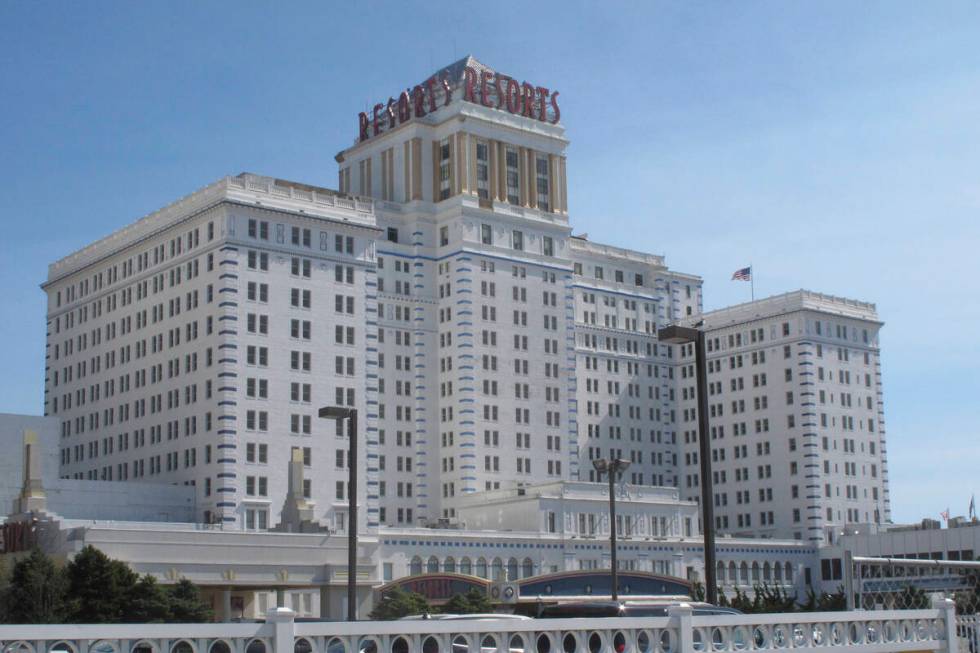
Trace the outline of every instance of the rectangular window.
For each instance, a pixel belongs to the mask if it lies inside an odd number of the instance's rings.
[[[488,173],[489,167],[488,147],[486,143],[477,143],[476,152],[477,195],[482,199],[489,199],[489,177]]]
[[[536,162],[536,180],[537,202],[538,208],[543,211],[550,211],[550,190],[549,192],[550,183],[549,162],[547,157],[537,157]]]
[[[507,149],[505,158],[506,168],[506,183],[507,199],[508,203],[515,205],[520,205],[520,199],[519,169],[518,152],[513,149]]]
[[[450,145],[448,139],[444,139],[440,144],[439,153],[439,179],[440,183],[439,190],[439,200],[447,199],[451,195],[450,180],[451,173],[450,152]]]

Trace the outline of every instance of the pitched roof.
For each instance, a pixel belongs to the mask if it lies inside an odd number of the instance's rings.
[[[493,69],[478,61],[471,55],[467,55],[461,59],[446,66],[436,71],[433,76],[437,79],[447,78],[454,87],[460,86],[464,81],[464,70],[468,67],[472,68],[478,73],[483,71],[494,72]]]

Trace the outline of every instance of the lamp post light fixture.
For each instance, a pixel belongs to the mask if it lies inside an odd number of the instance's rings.
[[[630,461],[622,459],[611,459],[594,459],[592,463],[599,478],[603,474],[607,474],[609,486],[610,518],[610,543],[611,565],[611,599],[614,601],[618,600],[618,581],[617,548],[616,516],[615,501],[615,490],[614,485],[618,474],[624,472],[630,465]]]
[[[356,588],[357,564],[356,556],[358,540],[357,471],[358,448],[357,443],[357,410],[353,408],[334,406],[320,407],[319,417],[340,421],[349,420],[348,431],[348,522],[347,526],[348,534],[348,563],[347,596],[348,601],[347,612],[347,621],[357,621],[357,592]]]
[[[702,327],[703,321],[692,327],[673,325],[658,329],[658,340],[663,343],[678,344],[694,343],[696,374],[699,454],[700,459],[702,526],[704,547],[705,587],[707,601],[712,604],[717,604],[717,597],[713,501],[713,490],[709,435],[706,366],[706,337]]]

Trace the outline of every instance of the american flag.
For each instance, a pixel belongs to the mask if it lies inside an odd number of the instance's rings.
[[[733,274],[730,280],[741,280],[746,281],[751,280],[751,267],[746,267],[736,270]]]

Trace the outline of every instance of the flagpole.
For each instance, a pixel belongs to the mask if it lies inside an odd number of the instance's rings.
[[[754,303],[754,265],[750,262],[749,270],[750,272],[750,276],[751,298]]]

